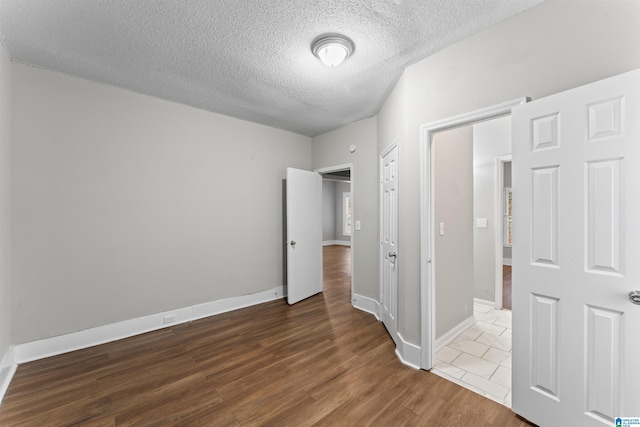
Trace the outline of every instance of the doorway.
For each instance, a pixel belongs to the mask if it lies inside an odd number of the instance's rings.
[[[496,159],[511,154],[511,117],[506,116],[440,132],[433,136],[432,159],[434,230],[434,272],[436,305],[436,349],[433,373],[510,407],[511,373],[511,312],[502,309],[502,302],[494,299],[496,283],[502,282],[503,260],[503,214],[505,210],[502,205],[500,175],[496,174]]]
[[[352,184],[352,164],[324,168],[316,170],[322,177],[323,256],[323,270],[335,276],[332,283],[347,284],[348,288],[348,299],[352,301],[353,289],[353,241],[354,221],[353,202],[354,194]]]
[[[438,336],[436,314],[436,297],[439,305],[445,302],[436,291],[437,273],[439,267],[435,250],[437,239],[449,232],[461,231],[447,226],[448,220],[436,220],[437,212],[434,196],[435,185],[434,176],[434,138],[437,133],[487,121],[509,115],[513,107],[528,101],[522,98],[507,103],[422,126],[421,131],[421,250],[424,255],[421,261],[421,291],[422,351],[421,368],[429,370],[434,367],[436,360],[434,352],[443,341],[435,342]],[[485,298],[465,297],[463,321],[457,324],[459,329],[446,338],[452,339],[473,325],[477,317],[484,321],[493,316],[493,320],[502,323],[507,320],[498,318],[491,310],[495,310],[495,296],[498,280],[502,281],[502,233],[502,218],[497,219],[495,195],[498,191],[495,184],[496,156],[494,155],[489,166],[488,180],[492,183],[488,190],[492,194],[490,212],[485,214],[476,212],[469,214],[464,226],[467,233],[481,232],[491,224],[496,231],[485,236],[491,241],[491,256],[496,260],[491,263],[484,265],[493,277],[485,290]],[[478,379],[477,383],[488,382],[487,377],[497,373],[497,368],[484,365],[481,357],[472,354],[468,362],[477,362],[492,372],[474,372],[469,378]],[[491,355],[505,356],[495,350],[506,351],[499,348],[491,351]],[[478,337],[486,331],[470,331]],[[506,327],[497,332],[509,334]],[[491,304],[481,305],[483,299]],[[479,352],[486,353],[487,349],[483,347]],[[476,391],[481,387],[468,386]],[[458,357],[457,353],[448,356]],[[470,262],[473,267],[473,257]],[[506,392],[502,397],[508,397]],[[510,370],[508,374],[510,382]],[[471,272],[470,277],[475,273]],[[500,375],[504,373],[502,369]]]

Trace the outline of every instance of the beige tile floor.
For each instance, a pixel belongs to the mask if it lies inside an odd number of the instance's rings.
[[[432,372],[485,396],[506,406],[511,408],[511,310],[497,310],[486,306],[474,304],[474,313],[476,320],[474,324],[436,352],[435,357],[435,363]]]

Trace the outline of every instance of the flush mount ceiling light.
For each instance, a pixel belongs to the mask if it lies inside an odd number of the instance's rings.
[[[339,65],[341,63],[354,52],[355,47],[352,41],[348,37],[338,34],[326,34],[319,37],[312,43],[311,48],[313,54],[317,57],[326,65],[332,67]]]

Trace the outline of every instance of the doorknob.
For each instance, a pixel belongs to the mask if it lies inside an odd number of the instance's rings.
[[[389,252],[389,255],[387,255],[391,258],[395,258],[397,257],[397,253],[395,251],[393,252]]]
[[[292,240],[291,243],[290,241],[291,246],[295,248],[296,242]]]
[[[640,305],[640,291],[638,290],[634,290],[629,293],[629,299],[633,304]]]

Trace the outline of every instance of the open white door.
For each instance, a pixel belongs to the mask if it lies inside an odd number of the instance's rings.
[[[519,106],[513,110],[513,184],[515,195],[513,208],[514,234],[513,265],[513,382],[512,408],[516,413],[540,426],[613,426],[616,417],[640,417],[640,305],[632,304],[630,292],[640,288],[640,93],[640,69]]]
[[[380,211],[381,219],[381,264],[380,268],[381,292],[380,298],[381,312],[381,319],[389,333],[397,344],[399,340],[397,334],[397,280],[398,274],[397,265],[398,193],[397,189],[398,167],[398,146],[395,144],[383,153],[380,158],[380,199],[381,207]]]
[[[322,179],[320,174],[292,168],[286,168],[286,207],[287,229],[287,300],[290,305],[321,292],[323,287],[322,278]]]

